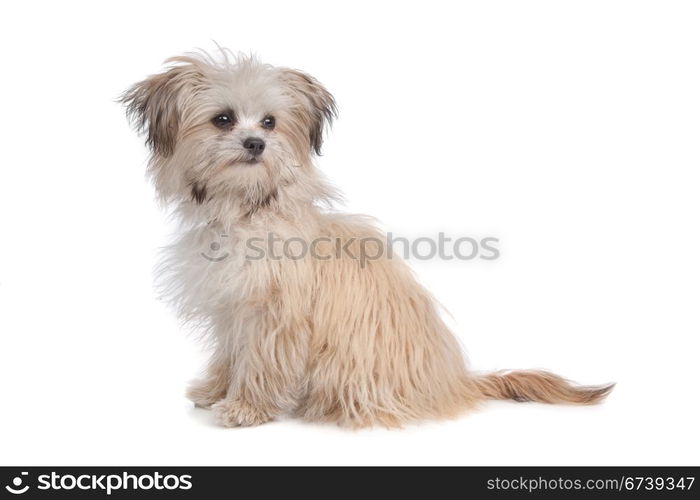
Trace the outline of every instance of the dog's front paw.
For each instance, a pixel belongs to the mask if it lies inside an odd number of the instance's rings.
[[[208,408],[224,398],[226,394],[225,389],[222,389],[213,384],[206,382],[199,381],[193,383],[187,390],[186,397],[192,401],[197,407],[204,408]]]
[[[272,416],[265,411],[258,408],[240,399],[224,399],[213,405],[212,408],[220,422],[226,427],[253,426],[262,424],[271,420]]]

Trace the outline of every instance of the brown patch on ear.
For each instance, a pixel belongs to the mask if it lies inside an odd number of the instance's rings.
[[[164,73],[153,75],[131,87],[121,96],[120,100],[127,108],[127,115],[140,133],[146,133],[146,143],[153,152],[167,157],[173,152],[178,132],[181,112],[181,102],[183,98],[183,91],[187,90],[194,91],[204,78],[191,59],[184,57],[170,59],[167,61],[182,62],[186,64],[172,67]]]
[[[314,78],[307,74],[297,70],[289,69],[281,69],[282,77],[296,96],[300,98],[306,112],[304,118],[308,125],[309,145],[316,154],[320,155],[323,138],[323,133],[327,125],[331,124],[333,119],[337,117],[337,108],[333,96]]]
[[[207,198],[207,190],[206,185],[195,182],[191,188],[191,192],[192,198],[197,204],[201,204],[205,202]]]

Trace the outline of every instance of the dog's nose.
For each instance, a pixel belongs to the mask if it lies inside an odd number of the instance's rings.
[[[254,137],[248,137],[243,143],[244,148],[250,153],[256,156],[260,154],[264,151],[265,147],[265,143],[262,139]]]

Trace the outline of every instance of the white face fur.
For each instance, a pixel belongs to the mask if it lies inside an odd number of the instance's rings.
[[[196,213],[208,218],[221,216],[231,210],[246,214],[276,203],[282,189],[293,186],[285,191],[310,200],[323,192],[312,164],[312,155],[319,152],[324,128],[335,115],[335,104],[332,96],[313,78],[298,71],[266,65],[249,56],[236,56],[223,52],[223,61],[216,61],[208,55],[190,55],[167,60],[174,65],[164,72],[150,77],[129,89],[122,98],[132,119],[146,135],[152,154],[149,164],[149,173],[162,200],[167,203],[174,203],[184,212]]]

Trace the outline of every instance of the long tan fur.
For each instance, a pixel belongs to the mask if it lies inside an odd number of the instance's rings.
[[[520,402],[526,402],[530,401],[554,404],[594,404],[599,402],[608,395],[613,388],[614,384],[598,386],[580,386],[550,372],[538,370],[517,370],[492,373],[476,378],[477,385],[484,396],[490,399],[505,400],[510,399]]]
[[[399,426],[408,421],[455,416],[487,399],[589,404],[600,401],[612,386],[577,387],[550,373],[527,371],[479,375],[469,372],[457,341],[442,320],[432,297],[414,278],[406,264],[382,248],[383,234],[366,217],[336,213],[331,207],[336,196],[313,164],[313,155],[320,150],[324,128],[335,115],[335,100],[319,82],[302,72],[265,65],[254,59],[222,51],[221,61],[202,53],[172,59],[170,68],[135,85],[122,97],[132,118],[145,133],[152,152],[148,170],[163,203],[173,208],[183,227],[178,240],[168,248],[161,266],[159,283],[164,296],[173,303],[181,317],[201,331],[211,347],[211,358],[203,378],[192,385],[187,394],[198,406],[213,408],[224,426],[256,425],[289,413],[313,421],[333,421],[345,426]],[[275,258],[289,241],[313,243],[315,252],[296,258]],[[250,136],[264,141],[267,147],[259,157],[252,158],[244,144]],[[266,241],[271,234],[279,236],[264,255],[251,251],[250,241]],[[223,112],[231,119],[231,126],[212,125]],[[383,257],[364,261],[354,257],[364,252]],[[272,115],[276,121],[274,129],[261,126]],[[337,241],[348,251],[338,252]],[[206,255],[214,247],[216,258]]]

